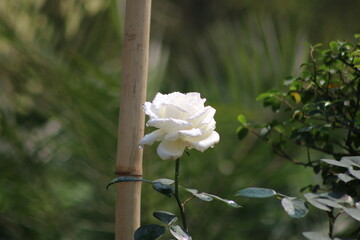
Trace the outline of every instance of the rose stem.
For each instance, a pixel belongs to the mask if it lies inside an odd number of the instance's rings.
[[[177,160],[176,158],[175,169],[175,191],[174,196],[177,202],[180,212],[183,225],[184,230],[187,232],[188,232],[187,224],[186,219],[184,207],[180,199],[178,191],[179,187],[179,172],[180,158],[178,158]]]

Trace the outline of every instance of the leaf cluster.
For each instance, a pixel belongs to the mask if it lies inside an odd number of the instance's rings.
[[[344,156],[353,156],[360,155],[360,42],[353,44],[346,42],[338,41],[329,43],[329,48],[322,50],[320,44],[310,47],[310,61],[301,65],[303,70],[301,76],[288,78],[283,82],[288,89],[284,91],[273,89],[261,94],[256,100],[263,102],[264,107],[269,107],[276,113],[282,112],[282,119],[276,119],[264,124],[255,124],[249,123],[244,115],[239,115],[237,120],[241,123],[238,132],[238,137],[242,140],[250,131],[260,138],[273,146],[274,151],[283,157],[297,164],[313,167],[316,173],[323,171],[324,179],[328,178],[328,167],[321,164],[317,161],[311,161],[310,156],[308,161],[295,161],[286,150],[293,144],[318,151],[332,156],[338,160]]]
[[[134,236],[135,240],[153,240],[160,239],[165,233],[167,228],[171,235],[177,239],[182,240],[190,240],[192,239],[189,233],[184,230],[183,228],[176,224],[177,218],[175,214],[169,212],[163,211],[157,211],[153,213],[153,216],[162,222],[166,224],[166,226],[155,224],[150,224],[142,226],[136,230]],[[175,195],[175,188],[171,185],[175,183],[175,181],[171,179],[163,178],[152,181],[133,177],[120,177],[113,179],[107,186],[107,190],[112,184],[130,181],[138,181],[147,183],[152,184],[154,190],[157,192],[170,198]],[[182,207],[183,207],[195,198],[207,202],[217,200],[225,203],[229,206],[234,208],[238,208],[242,207],[232,200],[224,199],[218,196],[208,193],[203,192],[199,192],[197,189],[187,188],[180,186],[180,188],[191,195],[191,196],[182,203],[181,202]]]
[[[301,65],[302,71],[301,75],[297,77],[287,77],[284,82],[286,90],[273,89],[259,95],[257,100],[262,102],[264,107],[269,107],[278,117],[264,124],[254,124],[249,122],[244,115],[238,115],[240,125],[237,131],[240,140],[247,136],[251,132],[272,146],[275,153],[295,164],[313,168],[314,174],[321,174],[323,188],[319,185],[304,187],[311,191],[304,195],[308,203],[320,209],[328,212],[330,224],[329,235],[332,239],[333,231],[332,227],[338,214],[346,213],[359,222],[359,209],[356,204],[360,199],[360,167],[359,163],[360,147],[360,35],[356,34],[356,43],[351,43],[343,41],[336,41],[330,42],[329,47],[324,49],[321,43],[310,47],[310,60]],[[294,159],[289,151],[292,146],[300,146],[307,150],[307,160],[300,160]],[[330,156],[335,159],[312,160],[310,150]],[[345,206],[343,200],[344,195],[353,201]],[[315,239],[312,233],[303,233],[308,239]],[[285,210],[290,207],[287,200],[282,204]]]

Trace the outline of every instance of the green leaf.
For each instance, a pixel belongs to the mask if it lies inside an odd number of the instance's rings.
[[[161,179],[154,180],[153,183],[155,182],[159,182],[164,184],[169,185],[173,184],[175,181],[171,179],[163,178],[159,178]]]
[[[305,66],[308,66],[309,67],[313,66],[313,63],[307,62],[303,63],[300,65],[300,69],[301,68]]]
[[[276,131],[282,134],[286,133],[285,132],[285,127],[284,129],[283,125],[277,125],[273,127]]]
[[[135,240],[156,240],[160,238],[165,232],[165,227],[159,225],[153,224],[149,224],[151,225],[146,225],[142,226],[135,231],[134,236]]]
[[[194,196],[200,199],[200,200],[207,201],[211,201],[214,199],[211,197],[206,193],[202,192],[203,193],[198,193],[198,190],[194,189],[185,188],[183,189],[193,194],[193,196]]]
[[[354,200],[353,201],[352,197],[346,194],[342,194],[331,192],[327,192],[319,194],[320,197],[323,198],[331,199],[337,202],[338,203],[347,203],[352,205]]]
[[[256,99],[256,101],[264,100],[265,101],[264,104],[266,101],[273,102],[275,101],[275,96],[282,96],[282,92],[278,89],[272,89],[264,93],[261,93]]]
[[[352,239],[348,238],[344,238],[340,237],[342,238],[337,237],[333,239],[336,240],[356,240],[358,239],[354,239],[350,238]]]
[[[177,216],[172,213],[164,211],[157,211],[153,213],[153,216],[161,221],[166,224],[169,225],[177,221]]]
[[[360,156],[348,156],[346,157],[342,157],[340,161],[351,166],[355,166],[360,168]]]
[[[232,200],[224,199],[215,195],[206,193],[209,196],[215,199],[216,200],[217,200],[221,201],[234,208],[240,208],[241,206],[234,201]]]
[[[360,63],[360,58],[359,57],[355,57],[357,58],[354,58],[353,63],[355,65],[359,65]]]
[[[347,183],[355,179],[356,178],[354,178],[349,175],[345,173],[338,173],[340,174],[335,174],[340,180],[346,183]]]
[[[153,188],[158,192],[168,197],[171,197],[173,195],[174,191],[172,186],[165,184],[164,184],[161,182],[153,182]]]
[[[319,209],[327,211],[329,211],[330,213],[331,209],[325,204],[317,201],[318,195],[316,194],[311,193],[307,193],[305,194],[304,195],[304,196],[310,204]]]
[[[346,208],[344,207],[343,209],[348,215],[352,217],[358,221],[360,221],[360,209],[356,208]]]
[[[246,117],[244,115],[240,114],[241,115],[238,115],[237,119],[241,124],[246,125],[247,123]]]
[[[343,208],[344,206],[338,203],[346,203],[352,205],[353,203],[353,199],[348,195],[344,194],[340,194],[332,192],[327,192],[325,193],[320,193],[322,194],[316,193],[308,193],[304,194],[305,198],[307,199],[309,203],[318,208],[322,210],[328,211],[332,210],[328,207],[337,208]]]
[[[263,188],[250,187],[248,188],[242,189],[235,193],[235,196],[247,197],[250,198],[266,198],[274,196],[277,194],[275,190]]]
[[[317,110],[312,110],[306,115],[313,116],[320,116],[324,113],[322,111],[315,109]]]
[[[172,235],[178,240],[190,240],[192,239],[190,235],[183,230],[182,229],[180,226],[176,225],[174,226],[170,226],[169,228]]]
[[[294,218],[301,218],[307,215],[308,211],[308,208],[303,200],[295,198],[290,197],[286,197],[281,200],[281,202],[282,206],[289,216],[293,217]]]
[[[354,170],[353,167],[349,167],[348,169],[351,175],[358,179],[360,179],[360,170]]]
[[[321,198],[316,198],[316,201],[322,204],[324,204],[330,207],[337,208],[341,208],[339,209],[343,208],[343,206],[337,203],[337,201],[333,199]]]
[[[199,193],[193,194],[193,195],[201,200],[206,201],[211,201],[214,199],[210,196],[209,195],[209,194],[202,192],[203,193]]]
[[[327,236],[317,232],[302,232],[303,236],[310,240],[331,240],[331,238]]]
[[[261,93],[256,99],[256,101],[259,101],[269,97],[273,95],[267,92],[264,93]]]
[[[203,192],[199,193],[198,194],[198,190],[194,189],[184,188],[183,189],[191,193],[196,197],[204,201],[211,201],[215,199],[216,200],[224,202],[230,206],[236,208],[242,207],[236,203],[232,200],[224,199],[215,195]]]
[[[348,164],[343,162],[331,159],[321,159],[321,161],[328,163],[328,164],[337,166],[347,168],[351,166],[351,165]]]
[[[239,127],[237,130],[237,136],[239,140],[241,140],[247,136],[249,131],[248,128],[244,127]]]
[[[108,189],[110,185],[121,182],[134,181],[140,181],[148,183],[152,183],[151,181],[144,179],[137,178],[133,177],[119,177],[115,179],[110,182],[106,187],[106,189]]]
[[[338,51],[338,43],[334,41],[331,41],[330,44],[329,44],[332,51]]]

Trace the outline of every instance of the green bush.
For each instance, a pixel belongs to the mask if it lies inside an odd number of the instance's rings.
[[[358,222],[352,221],[348,228],[341,233],[334,233],[335,220],[345,212],[355,220],[360,221],[360,211],[358,207],[360,196],[360,138],[360,41],[352,44],[344,41],[334,41],[329,44],[330,48],[322,49],[320,43],[310,48],[310,61],[302,64],[302,74],[298,77],[290,77],[285,80],[286,91],[274,89],[261,94],[256,100],[263,102],[264,107],[270,107],[272,111],[282,116],[267,123],[258,125],[249,123],[243,114],[237,117],[240,124],[238,131],[238,138],[243,139],[250,131],[272,146],[275,153],[295,164],[314,169],[314,173],[321,176],[322,182],[306,186],[301,190],[309,192],[304,195],[308,203],[322,210],[327,211],[329,222],[329,238],[339,234],[358,239],[360,227]],[[288,151],[291,146],[303,147],[307,154],[307,159],[295,159]],[[308,239],[315,239],[319,235],[315,233],[303,233]],[[321,152],[323,158],[327,156],[335,159],[320,159],[312,152]],[[239,195],[250,196],[255,193],[243,191]],[[261,190],[251,189],[261,196]],[[354,36],[360,40],[360,35]]]

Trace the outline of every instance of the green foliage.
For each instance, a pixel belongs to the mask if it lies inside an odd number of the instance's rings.
[[[236,196],[246,197],[253,198],[266,198],[274,196],[277,194],[276,191],[272,190],[273,189],[257,188],[252,187],[250,188],[246,188],[238,191],[235,195]]]
[[[156,240],[160,238],[165,232],[165,227],[158,225],[152,224],[148,224],[150,225],[146,225],[142,226],[135,231],[134,238],[136,240]]]
[[[301,76],[296,78],[292,77],[285,80],[285,84],[289,89],[285,92],[278,90],[271,90],[260,95],[257,100],[263,102],[264,107],[271,107],[274,112],[281,110],[289,116],[285,121],[274,120],[261,126],[245,124],[240,120],[242,128],[246,127],[253,132],[257,128],[261,130],[259,134],[263,140],[271,143],[277,153],[293,161],[287,154],[285,150],[290,142],[292,143],[329,154],[338,159],[342,156],[358,155],[360,152],[359,145],[360,128],[359,93],[360,70],[356,65],[357,57],[353,57],[359,52],[360,43],[352,44],[345,42],[330,42],[330,49],[321,50],[319,45],[311,47],[311,61],[303,64],[303,71]],[[308,165],[313,164],[309,158],[309,163],[298,163]]]
[[[183,231],[181,227],[177,225],[173,226],[170,226],[170,231],[171,233],[176,239],[181,240],[190,240],[192,239],[187,233]]]
[[[163,211],[158,211],[153,213],[153,216],[158,219],[164,223],[168,225],[170,225],[175,222],[177,221],[177,217],[173,214],[169,212]]]
[[[280,193],[279,193],[272,189],[262,188],[253,187],[249,187],[249,188],[242,189],[235,193],[235,196],[237,196],[249,198],[265,198],[276,197],[276,198],[281,200],[281,204],[286,213],[290,216],[294,218],[301,218],[306,216],[308,212],[308,208],[306,204],[303,200],[297,198],[291,197],[286,196]]]
[[[359,142],[360,136],[360,74],[359,61],[360,41],[353,44],[343,41],[334,41],[329,44],[329,48],[322,49],[320,44],[310,47],[310,61],[302,64],[302,74],[298,77],[290,77],[284,80],[286,91],[281,91],[276,89],[260,94],[257,100],[262,101],[264,107],[270,107],[274,113],[283,113],[279,118],[262,125],[255,125],[247,122],[242,114],[238,118],[240,124],[239,139],[243,139],[245,134],[243,129],[247,129],[272,146],[274,151],[279,155],[295,164],[313,168],[315,174],[321,173],[323,187],[316,185],[307,187],[311,191],[304,195],[308,203],[317,208],[328,212],[329,222],[329,235],[332,239],[334,234],[333,227],[338,216],[345,213],[356,220],[360,221],[358,209],[356,203],[360,198],[360,146]],[[304,203],[293,202],[291,198],[282,198],[282,205],[289,215],[296,217],[304,214],[301,210],[296,212],[295,207]],[[288,152],[289,146],[303,146],[307,153],[307,161],[300,161],[292,157]],[[310,150],[314,150],[323,154],[332,156],[336,159],[312,159]],[[319,234],[305,233],[306,237],[310,239],[322,239]],[[255,188],[254,196],[261,197],[261,192]],[[248,195],[245,188],[239,195],[250,196],[252,191]]]
[[[177,201],[180,201],[178,194],[174,188],[171,184],[179,184],[175,181],[170,179],[163,178],[152,181],[131,177],[118,177],[111,181],[107,186],[107,188],[112,185],[116,183],[120,183],[130,181],[138,181],[146,183],[152,184],[154,190],[159,193],[164,195],[170,198],[170,197],[174,196]],[[180,211],[182,215],[182,219],[184,222],[184,212],[183,208],[194,198],[196,198],[206,202],[213,201],[214,199],[225,203],[229,206],[235,208],[242,207],[232,200],[224,199],[215,195],[203,192],[199,193],[199,190],[187,188],[177,185],[186,192],[187,192],[193,195],[182,203],[180,203],[181,208]],[[191,239],[189,233],[185,233],[180,226],[174,225],[172,224],[177,221],[176,215],[166,211],[157,211],[153,213],[153,216],[168,225],[170,232],[175,238],[180,239]],[[150,224],[142,226],[136,230],[135,235],[135,239],[144,240],[153,240],[160,239],[165,232],[165,228],[159,225]],[[185,228],[186,220],[183,224]]]
[[[281,203],[284,209],[288,215],[294,218],[301,218],[306,216],[308,212],[308,208],[306,204],[303,200],[291,197],[284,197],[281,201]]]

